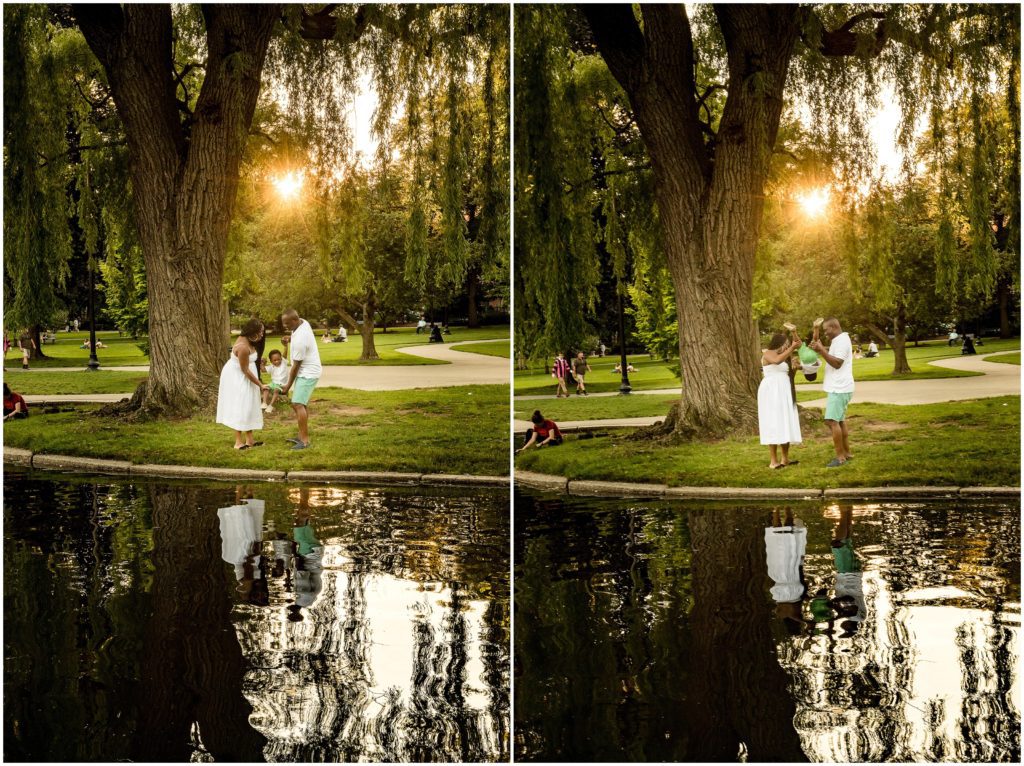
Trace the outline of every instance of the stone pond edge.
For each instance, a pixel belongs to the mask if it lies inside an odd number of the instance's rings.
[[[586,497],[616,497],[694,499],[787,499],[791,500],[812,499],[928,499],[962,497],[1021,497],[1021,487],[900,486],[848,488],[754,488],[730,487],[671,487],[661,484],[582,480],[571,480],[565,477],[526,471],[515,471],[515,484],[543,491]]]
[[[491,487],[509,487],[510,477],[482,475],[355,471],[285,471],[265,469],[223,468],[179,465],[137,464],[126,461],[38,453],[4,445],[3,463],[45,470],[80,471],[118,475],[167,477],[171,478],[255,481],[285,481],[331,483]]]
[[[426,474],[414,472],[330,471],[283,471],[264,469],[222,468],[179,465],[136,464],[126,461],[37,453],[24,449],[4,446],[4,463],[46,470],[82,471],[121,475],[256,481],[293,481],[300,482],[450,486],[502,487],[510,484],[510,477],[455,474]],[[1017,487],[902,486],[847,488],[753,488],[731,487],[670,487],[666,485],[607,481],[573,480],[564,477],[527,471],[516,471],[515,481],[529,488],[581,497],[615,497],[693,499],[903,499],[969,497],[1021,497],[1021,489]]]

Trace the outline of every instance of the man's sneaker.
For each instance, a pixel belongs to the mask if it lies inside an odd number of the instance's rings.
[[[838,467],[844,465],[845,461],[841,461],[837,458],[833,458],[826,466],[828,468],[833,468]]]
[[[797,328],[795,324],[789,322],[785,322],[784,324],[783,322],[783,327],[791,332],[795,332]]]
[[[310,447],[310,443],[303,443],[297,441],[291,448],[291,450],[301,450],[306,449]]]

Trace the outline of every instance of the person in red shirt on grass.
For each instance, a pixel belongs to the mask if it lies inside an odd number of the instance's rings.
[[[533,428],[526,431],[524,446],[517,450],[517,454],[532,446],[540,447],[561,445],[563,441],[562,435],[556,424],[551,420],[544,418],[538,409],[532,415]]]
[[[4,420],[15,419],[19,419],[28,417],[28,405],[21,395],[12,391],[7,383],[4,383],[3,412]]]

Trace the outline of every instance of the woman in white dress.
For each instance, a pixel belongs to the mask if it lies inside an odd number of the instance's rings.
[[[789,341],[784,333],[776,333],[772,338],[768,349],[764,350],[761,360],[763,375],[758,391],[758,405],[760,444],[770,446],[770,469],[778,469],[799,462],[789,460],[789,444],[802,442],[798,412],[792,380],[794,368],[788,361],[802,343],[796,335]]]
[[[258,353],[254,345],[263,337],[264,327],[260,320],[253,318],[246,323],[232,349],[231,356],[222,369],[220,379],[217,406],[216,422],[235,430],[235,450],[241,450],[261,446],[263,442],[254,442],[252,431],[263,429],[262,391],[266,388],[259,380],[257,368]]]

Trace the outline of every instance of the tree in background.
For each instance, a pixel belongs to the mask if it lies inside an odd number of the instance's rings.
[[[787,96],[799,99],[811,111],[808,129],[818,145],[836,160],[843,183],[855,187],[871,164],[863,116],[887,82],[894,88],[904,117],[899,143],[911,146],[918,117],[938,118],[966,96],[987,91],[995,81],[1003,90],[1017,86],[1006,74],[1019,46],[1019,9],[1011,6],[879,5],[786,6],[740,5],[697,6],[692,19],[683,5],[619,5],[582,5],[593,45],[624,90],[651,162],[663,245],[679,314],[679,350],[683,383],[681,398],[657,433],[668,435],[716,434],[753,428],[756,418],[758,338],[752,316],[755,256],[763,215],[765,186]],[[586,254],[584,248],[558,246],[573,240],[562,235],[582,225],[565,182],[577,176],[561,172],[588,148],[572,141],[573,122],[585,107],[565,94],[566,108],[553,113],[547,95],[561,87],[567,63],[554,44],[566,26],[565,11],[517,9],[517,112],[545,118],[521,141],[518,127],[516,152],[529,169],[517,170],[516,194],[530,193],[545,216],[521,228],[525,239],[516,249],[559,253],[564,261]],[[586,266],[560,265],[552,275],[581,271]],[[527,295],[532,289],[529,275],[519,270]],[[548,146],[573,146],[558,157]],[[722,362],[710,370],[705,361],[713,355]]]
[[[376,125],[386,148],[391,116],[399,103],[417,95],[425,66],[443,67],[507,35],[507,9],[484,6],[326,6],[311,12],[302,6],[269,4],[256,6],[80,5],[57,9],[56,18],[41,18],[42,32],[36,39],[45,51],[59,40],[58,29],[85,39],[102,72],[101,91],[87,96],[111,99],[127,145],[134,223],[145,264],[150,317],[151,365],[149,378],[129,404],[130,412],[177,415],[208,405],[224,355],[226,314],[222,291],[229,233],[242,160],[265,75],[278,87],[286,110],[298,117],[307,135],[316,135],[310,159],[322,170],[335,161],[344,142],[343,107],[351,93],[358,64],[368,67],[382,97]],[[38,162],[37,148],[50,159],[66,154],[66,136],[44,120],[67,109],[66,89],[50,88],[29,72],[28,26],[17,22],[28,12],[5,8],[8,36],[22,38],[6,46],[7,119],[4,144],[9,158],[5,180],[10,215],[5,218],[11,262],[29,294],[28,285],[45,291],[45,279],[61,270],[38,266],[45,257],[58,266],[66,261],[67,225],[61,225],[55,180],[28,166]],[[501,198],[500,170],[493,172],[490,199]],[[50,209],[51,227],[31,225]],[[44,247],[36,232],[45,230],[54,242]],[[492,93],[495,110],[504,96]],[[34,129],[42,120],[46,134]],[[195,364],[180,365],[185,355]]]

